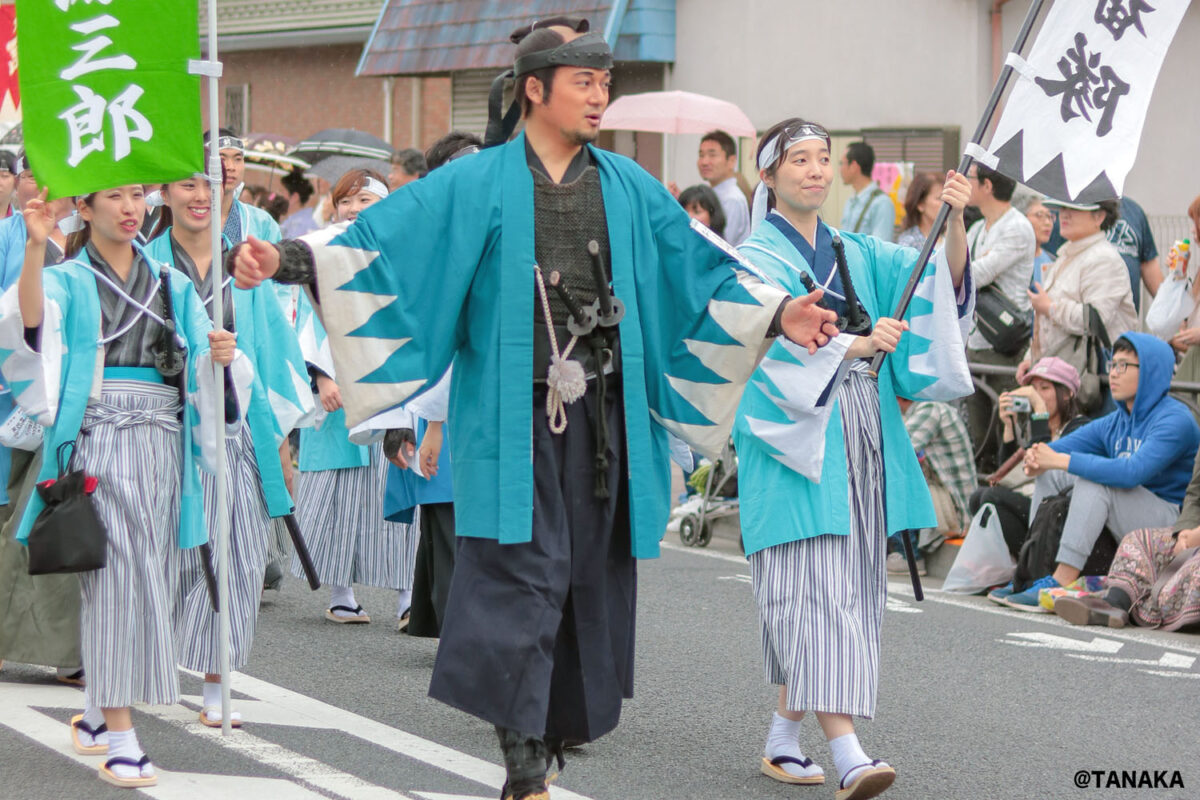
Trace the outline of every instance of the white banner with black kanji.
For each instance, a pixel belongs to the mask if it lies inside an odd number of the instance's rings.
[[[1027,57],[1010,54],[1008,62],[1015,70],[1013,87],[988,149],[972,148],[968,152],[982,162],[1050,197],[1078,202],[1094,202],[1119,196],[1136,157],[1146,113],[1162,62],[1190,0],[1055,0]]]

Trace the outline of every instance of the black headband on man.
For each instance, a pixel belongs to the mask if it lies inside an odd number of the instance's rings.
[[[561,66],[576,66],[594,69],[611,69],[613,61],[611,48],[600,32],[588,32],[570,41],[564,43],[552,49],[533,52],[517,58],[514,65],[514,76],[518,78],[540,69]]]
[[[506,71],[493,80],[488,103],[489,117],[484,139],[484,146],[489,147],[508,142],[520,118],[520,103],[515,98],[507,112],[503,112],[503,95],[506,82],[547,67],[576,66],[593,69],[611,69],[614,64],[611,49],[601,33],[591,32],[588,19],[560,16],[536,21],[513,32],[509,40],[518,45],[535,30],[551,27],[566,27],[582,35],[570,41],[558,43],[552,47],[523,54],[516,58],[512,69]]]

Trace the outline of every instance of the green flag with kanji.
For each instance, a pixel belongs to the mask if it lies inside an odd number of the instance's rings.
[[[198,0],[17,0],[17,32],[23,131],[27,160],[39,184],[49,187],[51,196],[80,195],[119,185],[169,182],[204,169],[199,76],[188,74],[189,60],[199,59]]]

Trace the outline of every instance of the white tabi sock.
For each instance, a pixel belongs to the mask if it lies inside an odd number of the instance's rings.
[[[789,720],[776,712],[772,715],[772,720],[763,755],[770,761],[779,757],[789,757],[806,761],[798,742],[802,720]],[[806,767],[790,762],[778,763],[778,767],[788,774],[797,777],[812,777],[824,774],[822,768],[812,762]]]
[[[403,617],[404,613],[410,609],[412,597],[412,593],[411,589],[402,589],[398,591],[397,619]]]
[[[203,712],[207,720],[214,723],[222,721],[222,707],[221,686],[220,682],[212,682],[204,681],[203,686]],[[240,723],[242,718],[239,712],[231,710],[231,723]]]
[[[108,759],[119,757],[132,759],[137,762],[144,754],[137,738],[135,730],[131,729],[124,731],[110,731],[109,742]],[[110,768],[114,775],[123,778],[150,777],[155,774],[154,766],[147,764],[140,769],[136,767],[124,764],[117,764]]]
[[[343,606],[354,610],[358,606],[351,586],[336,586],[331,586],[331,592],[330,607]],[[352,613],[340,610],[332,612],[337,616],[346,617],[356,615]]]
[[[870,757],[863,750],[855,733],[850,733],[833,739],[829,743],[842,787],[848,785],[853,779],[860,768],[868,768],[872,766]]]
[[[105,723],[105,719],[99,707],[88,701],[85,705],[82,720],[94,730]],[[94,739],[85,731],[79,730],[77,734],[80,741],[84,746],[101,745],[107,745],[109,741],[109,735],[107,731],[98,734]]]

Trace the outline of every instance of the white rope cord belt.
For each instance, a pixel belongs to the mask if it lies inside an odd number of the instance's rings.
[[[566,404],[572,403],[583,397],[587,390],[586,374],[582,364],[568,357],[578,341],[579,336],[573,335],[565,350],[560,353],[543,276],[539,267],[534,265],[537,286],[543,310],[552,353],[547,376],[547,393],[546,410],[551,433],[562,434],[567,427]]]

